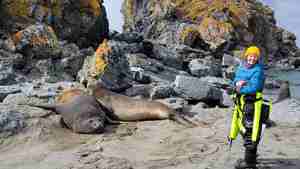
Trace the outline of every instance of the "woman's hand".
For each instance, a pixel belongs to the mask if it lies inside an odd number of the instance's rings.
[[[241,80],[237,82],[236,83],[236,89],[239,93],[241,88],[241,87],[246,85],[247,83],[247,81]]]

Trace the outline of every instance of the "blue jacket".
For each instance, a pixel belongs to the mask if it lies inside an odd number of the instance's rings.
[[[252,94],[257,92],[258,91],[262,91],[264,83],[264,78],[263,65],[259,64],[255,64],[254,66],[250,68],[246,68],[244,64],[241,64],[238,68],[235,73],[235,77],[233,83],[234,87],[236,84],[236,82],[242,80],[247,81],[246,85],[242,87],[241,86],[240,93],[243,94]]]

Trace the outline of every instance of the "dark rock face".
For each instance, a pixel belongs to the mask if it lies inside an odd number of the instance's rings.
[[[1,20],[0,25],[0,60],[1,64],[0,71],[0,85],[7,85],[14,84],[23,81],[29,81],[41,78],[49,82],[55,82],[63,80],[67,80],[71,81],[75,80],[78,72],[82,67],[84,60],[87,54],[82,47],[97,46],[104,38],[108,38],[108,22],[105,8],[102,4],[102,1],[95,0],[65,1],[45,1],[39,0],[35,1],[31,0],[26,1],[8,0],[2,0],[0,16]],[[73,42],[76,44],[67,44]]]
[[[96,45],[105,38],[109,37],[108,36],[108,22],[105,8],[102,4],[102,1],[94,0],[82,0],[78,1],[74,0],[50,1],[44,1],[40,0],[36,1],[30,0],[21,2],[17,0],[3,0],[1,6],[3,10],[3,15],[7,18],[7,22],[4,23],[4,27],[10,28],[10,33],[15,33],[20,30],[24,29],[29,26],[36,22],[41,22],[46,24],[52,26],[60,39],[65,39],[69,41],[75,42],[81,47],[89,45]]]

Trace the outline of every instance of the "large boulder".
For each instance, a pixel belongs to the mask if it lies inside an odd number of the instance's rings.
[[[209,58],[201,59],[193,59],[189,64],[189,69],[192,75],[196,76],[197,77],[213,76],[220,77],[222,73],[222,68],[218,62],[211,57],[207,57]]]
[[[165,65],[158,60],[156,59],[150,58],[146,55],[142,53],[129,53],[131,54],[126,54],[126,56],[128,60],[130,68],[141,68],[143,71],[144,76],[149,76],[151,82],[170,83],[174,81],[176,76],[176,75],[181,74],[188,75],[188,73],[169,66]]]
[[[140,50],[136,44],[129,44],[125,42],[111,41],[104,40],[99,46],[96,51],[92,56],[87,56],[85,60],[82,68],[78,74],[78,78],[80,82],[87,85],[92,82],[98,81],[100,83],[105,87],[111,90],[118,91],[124,90],[130,87],[130,82],[132,76],[129,68],[129,64],[127,59],[125,55],[126,53],[137,52]]]
[[[209,83],[198,78],[186,76],[182,76],[181,75],[177,76],[174,82],[174,89],[177,94],[182,97],[188,100],[202,101],[209,102],[214,102],[214,104],[219,104],[222,99],[222,91],[217,88],[213,86]]]
[[[60,47],[58,41],[58,40],[54,31],[51,27],[44,24],[35,24],[29,26],[24,29],[19,31],[13,35],[13,40],[15,44],[18,51],[22,51],[27,57],[45,58],[49,58],[49,57],[58,55]]]

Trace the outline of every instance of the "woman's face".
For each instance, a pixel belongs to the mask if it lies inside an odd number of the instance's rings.
[[[258,57],[256,55],[252,54],[251,54],[247,56],[247,64],[252,65],[256,64],[258,60]]]

